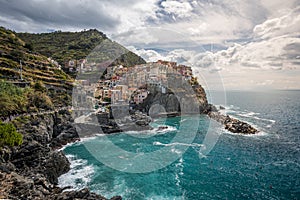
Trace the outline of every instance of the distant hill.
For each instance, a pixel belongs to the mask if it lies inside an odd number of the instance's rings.
[[[104,41],[108,41],[118,48],[125,49],[124,47],[108,39],[106,35],[99,31],[95,29],[88,30],[79,32],[64,32],[58,31],[50,33],[42,33],[38,34],[26,33],[17,33],[17,35],[31,47],[33,51],[35,51],[48,57],[50,57],[57,61],[63,67],[67,61],[72,60],[77,60],[86,58],[94,49]],[[121,64],[127,67],[139,64],[147,63],[141,57],[127,50],[125,54],[116,59],[113,64]]]

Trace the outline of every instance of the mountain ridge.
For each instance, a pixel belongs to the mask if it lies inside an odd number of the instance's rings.
[[[78,32],[64,32],[58,31],[50,33],[16,33],[19,37],[31,46],[33,50],[52,58],[58,62],[61,65],[65,72],[68,72],[68,70],[64,68],[66,62],[72,60],[77,60],[84,59],[89,56],[90,53],[93,52],[96,47],[106,40],[114,44],[118,48],[123,49],[127,49],[119,44],[111,40],[102,32],[95,29],[91,29],[89,30],[85,30]],[[112,65],[120,64],[126,67],[129,67],[138,64],[144,64],[147,62],[139,56],[128,50],[124,55],[122,55],[113,62]]]

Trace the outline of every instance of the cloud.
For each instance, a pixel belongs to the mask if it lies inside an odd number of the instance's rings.
[[[191,15],[192,10],[193,12],[193,8],[190,3],[191,2],[183,1],[179,1],[169,0],[165,0],[167,1],[162,1],[160,5],[162,6],[164,12],[171,15],[175,21],[176,19],[176,17],[182,18],[186,17],[190,17]]]
[[[158,59],[164,59],[192,66],[194,70],[201,74],[205,74],[207,83],[213,84],[219,80],[209,74],[221,74],[227,87],[232,89],[243,88],[253,89],[254,88],[272,88],[293,89],[298,88],[295,74],[298,74],[300,69],[300,29],[298,25],[300,17],[299,6],[292,9],[286,9],[281,15],[274,18],[268,19],[253,27],[252,34],[254,37],[249,42],[235,43],[225,49],[214,52],[210,51],[200,51],[181,49],[174,49],[167,52],[159,53],[153,50],[149,50],[135,49],[134,51],[142,56],[149,54],[152,62]],[[286,81],[290,79],[292,81]]]
[[[82,1],[78,0],[71,1],[73,2],[55,0],[50,2],[45,0],[28,0],[30,1],[14,0],[8,1],[2,0],[0,8],[1,18],[1,23],[18,31],[31,31],[36,32],[51,28],[56,29],[71,30],[87,28],[102,27],[103,30],[114,29],[120,24],[120,20],[111,14],[101,11],[105,10],[105,5],[98,2],[99,1],[86,0]]]
[[[0,23],[5,26],[18,31],[42,32],[48,29],[56,29],[76,31],[91,28],[97,28],[100,30],[110,33],[126,31],[133,27],[145,25],[147,19],[151,16],[155,16],[155,1],[149,0],[138,1],[132,0],[124,0],[120,1],[112,0],[71,0],[73,1],[54,0],[50,2],[46,0],[29,0],[25,1],[19,0],[1,0],[0,13]]]
[[[288,0],[284,3],[282,5],[262,0],[247,0],[243,1],[233,0],[229,0],[225,2],[213,0],[209,1],[201,0],[197,1],[193,0],[181,0],[177,1],[171,0],[165,0],[152,4],[150,3],[144,6],[150,8],[143,13],[139,13],[139,18],[143,18],[143,23],[136,23],[134,29],[140,30],[141,26],[145,29],[150,29],[154,27],[164,30],[169,30],[169,32],[163,31],[159,34],[149,31],[153,38],[157,38],[157,41],[165,45],[168,42],[171,48],[175,42],[182,44],[181,49],[186,45],[190,45],[196,41],[199,44],[208,44],[212,43],[221,45],[227,48],[231,43],[231,41],[248,40],[253,36],[253,28],[258,24],[260,24],[267,20],[271,14],[267,6],[271,4],[273,8],[281,11],[289,9],[294,4],[288,3],[295,0]],[[114,39],[126,45],[130,45],[141,46],[145,44],[157,45],[157,42],[151,43],[142,43],[138,44],[134,37],[135,33],[140,36],[141,32],[137,31],[132,32],[132,28],[127,33],[125,27],[121,33],[117,32],[113,36]],[[174,37],[172,32],[177,32],[185,37]],[[164,34],[168,36],[167,40],[162,38]],[[177,38],[177,41],[172,41],[171,39]],[[143,1],[139,1],[144,5]],[[127,39],[124,41],[124,37]]]
[[[286,14],[277,18],[270,19],[261,24],[258,25],[254,27],[254,32],[253,30],[255,37],[257,37],[263,39],[267,39],[292,33],[296,33],[299,34],[300,30],[300,25],[299,27],[300,21],[300,6],[299,6]]]
[[[129,50],[139,55],[145,59],[146,61],[151,62],[156,62],[158,60],[165,59],[165,57],[156,51],[154,50],[137,49],[133,46],[130,46],[126,48],[130,49]]]

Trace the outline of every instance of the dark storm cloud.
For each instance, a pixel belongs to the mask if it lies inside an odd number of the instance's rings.
[[[29,0],[25,1],[21,0],[0,0],[0,23],[18,31],[23,31],[22,25],[28,29],[31,25],[31,31],[38,31],[40,25],[40,29],[58,28],[65,29],[95,28],[99,28],[102,30],[114,30],[120,23],[119,19],[105,7],[105,1],[82,0],[62,1],[56,0],[52,1],[36,0]]]

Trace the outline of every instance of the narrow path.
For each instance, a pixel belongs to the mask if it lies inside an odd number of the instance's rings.
[[[12,115],[8,117],[4,118],[1,118],[3,122],[7,123],[11,121],[12,121],[18,117],[35,116],[43,115],[48,114],[53,114],[60,111],[66,110],[70,110],[72,108],[70,107],[59,107],[61,108],[56,108],[53,110],[47,110],[39,112],[35,112],[27,113]]]

